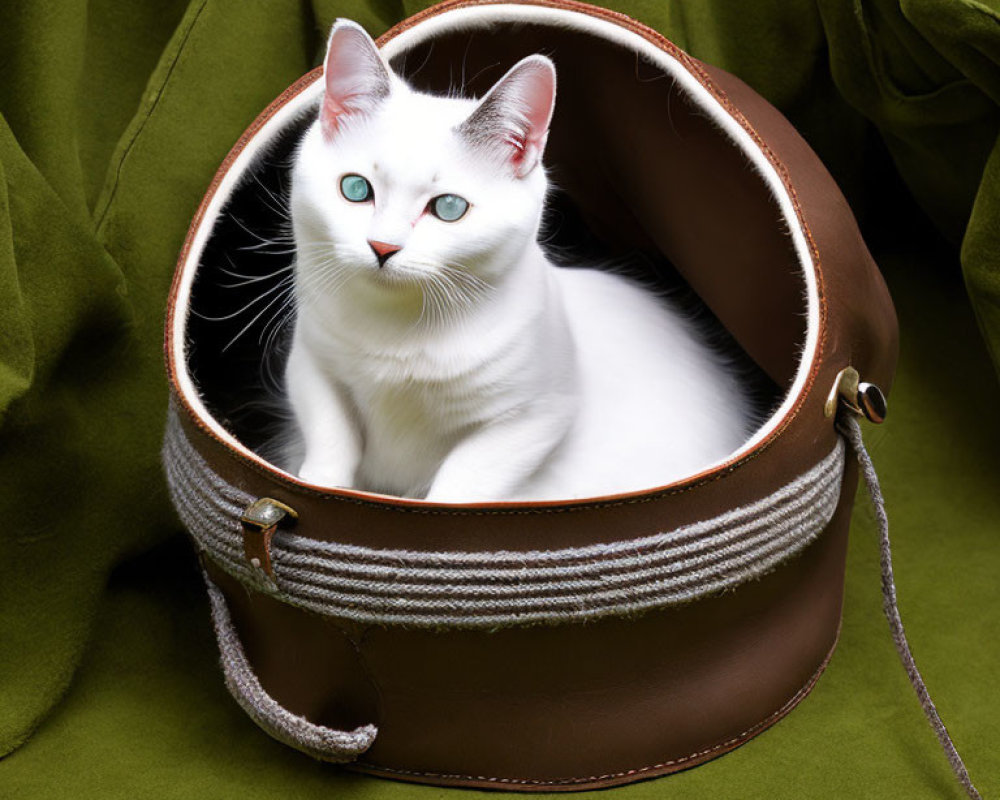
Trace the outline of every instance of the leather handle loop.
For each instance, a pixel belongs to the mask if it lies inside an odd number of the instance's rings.
[[[369,749],[377,736],[377,726],[370,724],[361,726],[351,731],[338,730],[311,723],[304,717],[292,713],[266,692],[253,671],[233,623],[224,594],[203,569],[211,607],[211,612],[227,688],[246,713],[263,729],[273,737],[320,760],[342,763],[352,761]]]

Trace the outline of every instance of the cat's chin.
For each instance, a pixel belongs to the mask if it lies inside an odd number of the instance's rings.
[[[419,289],[429,281],[426,273],[401,265],[395,265],[390,262],[385,265],[366,272],[365,277],[371,285],[390,290]]]

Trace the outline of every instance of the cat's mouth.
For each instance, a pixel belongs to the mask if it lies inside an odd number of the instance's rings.
[[[385,260],[380,268],[369,270],[365,276],[372,291],[384,301],[390,301],[394,307],[401,303],[416,315],[416,321],[432,325],[444,325],[454,321],[472,311],[492,294],[493,286],[467,269],[451,263],[413,262],[393,259]]]
[[[428,276],[426,271],[412,267],[393,257],[380,262],[374,262],[372,269],[368,271],[368,276],[375,284],[389,287],[414,287],[426,283]]]

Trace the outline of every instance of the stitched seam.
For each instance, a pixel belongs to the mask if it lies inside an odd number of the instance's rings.
[[[819,666],[806,683],[784,704],[768,716],[731,738],[705,749],[677,758],[642,767],[594,776],[549,780],[454,774],[392,768],[365,761],[358,762],[359,766],[393,774],[496,783],[545,786],[584,784],[643,774],[668,767],[677,766],[737,746],[782,718],[810,692],[827,666],[839,640],[840,628],[839,623],[834,642]]]
[[[825,352],[828,333],[828,304],[820,254],[811,230],[805,219],[799,197],[786,166],[739,109],[734,106],[726,93],[714,82],[709,74],[686,53],[680,52],[691,71],[697,74],[712,94],[749,135],[775,169],[788,193],[798,222],[807,241],[813,261],[819,304],[819,323],[820,327],[816,357],[807,380],[799,397],[799,401],[776,431],[774,435],[781,433],[801,410],[818,377]]]

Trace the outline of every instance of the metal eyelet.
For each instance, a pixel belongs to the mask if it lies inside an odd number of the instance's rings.
[[[879,424],[885,421],[887,413],[887,402],[883,392],[877,385],[860,381],[860,376],[856,369],[849,366],[838,372],[824,407],[824,416],[829,419],[835,416],[838,406],[842,404],[853,412],[866,418],[871,422]]]

